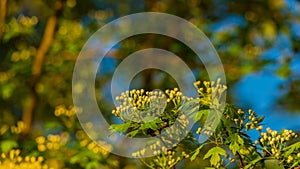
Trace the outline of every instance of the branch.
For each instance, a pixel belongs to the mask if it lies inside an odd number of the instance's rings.
[[[62,2],[59,0],[55,3],[55,11],[53,15],[49,17],[48,21],[47,21],[45,30],[43,35],[42,40],[36,54],[32,69],[32,77],[30,85],[31,90],[24,107],[23,112],[22,120],[23,120],[25,126],[23,132],[24,135],[28,134],[30,130],[32,121],[32,116],[37,103],[38,95],[36,91],[36,86],[38,83],[42,72],[42,68],[45,58],[45,56],[48,51],[53,39],[55,30],[57,23],[57,14],[62,8]]]
[[[5,30],[5,22],[6,12],[6,8],[7,0],[0,0],[0,41],[1,41],[3,34]]]
[[[240,154],[239,153],[238,151],[237,153],[238,157],[241,167],[245,167],[244,166],[243,160]]]

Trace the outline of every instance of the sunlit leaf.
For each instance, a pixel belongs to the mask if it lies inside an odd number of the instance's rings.
[[[217,146],[212,148],[205,154],[205,155],[203,159],[206,159],[210,157],[210,163],[215,166],[215,164],[216,166],[219,161],[220,163],[221,156],[225,156],[226,155],[226,151],[222,148]]]

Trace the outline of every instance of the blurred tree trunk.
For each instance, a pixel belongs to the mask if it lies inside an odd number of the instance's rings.
[[[6,12],[6,8],[7,0],[0,0],[0,42],[2,41],[2,37],[5,30],[5,22]]]
[[[28,134],[30,130],[32,122],[32,118],[35,108],[37,104],[38,96],[36,89],[36,87],[40,79],[42,73],[42,69],[45,58],[45,56],[48,51],[53,39],[57,23],[58,15],[62,9],[63,4],[61,0],[58,0],[55,4],[54,10],[55,10],[53,15],[49,17],[48,21],[47,21],[43,36],[39,47],[36,54],[34,62],[32,68],[32,77],[30,83],[30,92],[28,97],[24,106],[22,118],[25,127],[23,131],[24,135]]]

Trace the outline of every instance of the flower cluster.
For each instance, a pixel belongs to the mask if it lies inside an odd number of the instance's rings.
[[[30,56],[35,55],[36,53],[36,48],[32,46],[24,47],[22,47],[24,46],[20,47],[20,49],[12,53],[11,57],[11,61],[16,62],[22,61],[22,60],[24,61],[30,58]]]
[[[193,99],[186,96],[184,96],[182,92],[180,92],[178,88],[174,88],[173,90],[168,90],[170,89],[165,90],[165,92],[168,96],[167,102],[169,102],[167,103],[171,102],[176,106],[181,104],[183,100],[184,101],[188,101]]]
[[[161,154],[160,156],[156,156],[156,157],[153,161],[152,165],[157,167],[160,168],[170,168],[176,165],[176,164],[183,158],[179,156],[174,152],[176,151],[169,150],[171,151],[166,151],[166,152]]]
[[[60,117],[58,116],[63,116],[70,117],[75,116],[76,113],[75,110],[74,106],[69,106],[67,109],[65,105],[60,105],[56,107],[54,112],[55,116]]]
[[[69,134],[64,132],[60,135],[55,135],[51,134],[47,136],[47,138],[43,137],[45,136],[40,136],[36,138],[36,143],[38,144],[37,146],[38,150],[42,152],[48,150],[53,151],[58,150],[63,146],[66,144],[69,139]]]
[[[104,142],[99,142],[97,145],[94,141],[88,139],[84,139],[80,141],[80,145],[83,147],[88,147],[86,148],[96,154],[100,153],[101,154],[106,157],[109,153],[109,151],[113,148],[110,145]],[[103,147],[104,147],[108,149],[108,151],[102,148]],[[101,147],[98,145],[99,144],[101,144]]]
[[[162,138],[162,142],[158,141],[149,145],[149,146],[140,150],[136,152],[133,152],[132,155],[134,157],[141,158],[142,162],[151,168],[171,168],[177,164],[180,160],[190,158],[190,154],[186,152],[184,151],[186,150],[178,151],[173,148],[166,148],[169,146],[166,146],[169,140],[166,140]],[[145,155],[147,150],[150,150],[151,154],[153,153],[154,157],[150,159],[150,162],[146,162],[144,158],[143,160],[142,157]],[[175,145],[177,144],[173,145],[171,146],[177,146]]]
[[[196,88],[200,98],[201,98],[200,102],[201,104],[210,106],[212,108],[219,109],[221,105],[220,106],[220,101],[224,96],[225,91],[227,90],[227,86],[221,84],[221,79],[218,79],[217,82],[213,81],[211,82],[207,81],[203,81],[203,83],[200,82],[202,81],[197,81],[193,84]]]
[[[6,133],[10,128],[11,133],[15,134],[19,134],[23,131],[25,126],[24,127],[24,123],[23,121],[19,121],[15,124],[17,125],[8,126],[10,125],[4,124],[0,127],[0,135],[2,135]]]
[[[263,118],[262,116],[258,116],[253,110],[249,109],[248,112],[248,120],[246,124],[245,123],[246,127],[246,130],[250,130],[255,128],[256,130],[260,131],[262,130],[262,126],[258,123],[262,122]]]
[[[0,72],[0,83],[5,82],[9,79],[13,78],[15,75],[15,73],[11,71],[7,71],[5,72]]]
[[[80,130],[76,132],[76,136],[79,141],[81,147],[88,147],[86,148],[96,154],[100,153],[101,154],[105,157],[108,156],[109,152],[112,150],[112,146],[109,144],[103,141],[99,141],[98,143],[93,142],[95,141],[90,140],[88,136],[87,136],[83,130]],[[101,148],[104,147],[105,147],[105,149]]]
[[[16,125],[15,126],[11,126],[11,132],[16,134],[20,134],[23,130],[25,128],[24,123],[23,121],[18,121]]]
[[[38,22],[38,18],[35,16],[29,17],[22,15],[20,15],[18,19],[19,23],[23,25],[23,26],[30,27],[37,24]]]
[[[192,99],[185,96],[177,89],[179,88],[175,88],[172,90],[166,89],[165,93],[159,90],[150,91],[146,91],[143,89],[137,90],[135,89],[121,93],[121,95],[116,97],[116,101],[117,101],[121,104],[115,108],[117,109],[112,110],[112,114],[120,118],[121,120],[126,121],[130,120],[137,122],[147,122],[152,120],[162,115],[168,103],[173,103],[175,107],[180,105],[184,101],[188,101]]]
[[[112,114],[119,117],[124,121],[133,120],[131,121],[140,122],[150,121],[161,115],[166,106],[166,98],[165,94],[161,91],[146,91],[146,93],[143,89],[139,90],[134,90],[136,89],[130,91],[122,92],[121,96],[117,96],[116,99],[120,104],[115,110],[112,110]]]
[[[0,168],[4,168],[23,169],[46,169],[50,168],[47,166],[49,165],[43,164],[44,160],[44,158],[40,156],[39,157],[29,156],[22,157],[20,154],[21,154],[21,151],[19,149],[13,150],[15,149],[11,150],[7,153],[2,153],[1,156],[0,164]]]
[[[211,129],[213,129],[209,126],[208,126],[204,128],[201,127],[197,128],[196,134],[200,134],[203,133],[204,135],[211,136],[213,135],[213,133]]]
[[[153,168],[171,168],[176,165],[179,161],[183,159],[183,156],[187,157],[188,155],[184,153],[181,155],[172,150],[166,150],[164,146],[163,149],[164,150],[158,150],[154,143],[154,145],[151,146],[151,148],[153,151],[155,156],[154,157],[149,164],[145,163],[145,161],[143,161],[148,167]],[[139,155],[138,153],[134,153],[133,155]]]
[[[267,128],[267,132],[261,132],[260,135],[261,136],[259,140],[255,141],[256,144],[260,144],[263,148],[263,150],[271,156],[276,158],[278,159],[280,158],[283,151],[286,146],[287,142],[292,138],[296,138],[298,137],[296,133],[295,133],[291,130],[284,130],[280,133],[274,130],[274,131],[269,128]],[[293,156],[288,156],[287,162],[289,163],[293,160],[292,157]]]
[[[261,131],[262,129],[261,121],[262,122],[264,118],[263,116],[258,116],[254,111],[250,109],[245,113],[243,110],[239,109],[233,113],[229,111],[225,111],[224,114],[224,115],[226,119],[231,121],[234,123],[234,127],[241,129],[245,129],[245,131],[248,131],[254,129]]]
[[[74,106],[70,106],[66,107],[65,105],[58,105],[60,106],[56,106],[54,113],[55,116],[59,117],[67,128],[71,128],[75,125],[76,117],[76,113],[75,108]]]
[[[162,146],[160,141],[156,141],[156,142],[151,144],[144,148],[136,152],[133,152],[132,155],[134,157],[141,157],[145,155],[146,151],[147,150],[149,149],[153,154],[154,155],[156,156],[167,151],[167,149],[163,144]]]

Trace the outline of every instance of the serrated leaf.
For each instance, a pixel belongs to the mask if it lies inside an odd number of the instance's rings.
[[[232,142],[229,146],[230,150],[232,151],[233,155],[236,155],[236,153],[240,148],[240,147],[236,142]]]
[[[203,159],[206,159],[210,157],[210,161],[211,165],[215,166],[219,162],[221,158],[220,156],[224,156],[226,155],[226,151],[222,148],[217,146],[212,148],[205,154],[205,155]]]
[[[233,154],[234,155],[236,155],[236,153],[240,148],[240,146],[244,144],[244,140],[236,133],[234,134],[233,134],[230,136],[228,141],[229,141],[230,143],[229,147]]]

